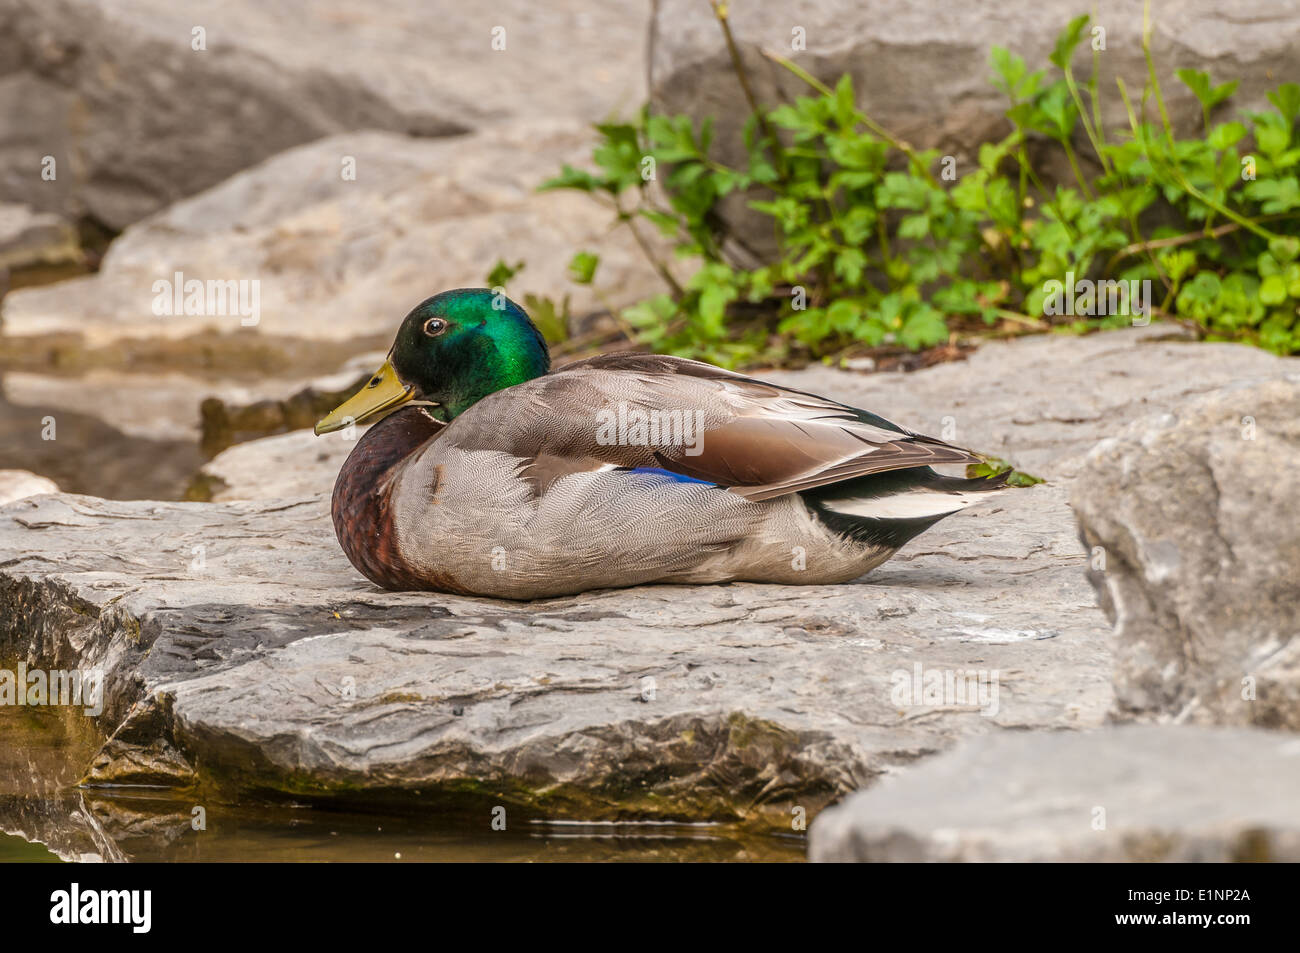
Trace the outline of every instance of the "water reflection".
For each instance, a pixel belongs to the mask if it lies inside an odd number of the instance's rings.
[[[198,805],[168,789],[131,787],[83,789],[76,784],[102,740],[86,727],[87,720],[52,709],[0,707],[0,862],[78,861],[287,862],[575,861],[801,861],[804,853],[804,838],[745,833],[724,825],[511,820],[505,831],[493,831],[488,816],[346,813],[303,804]]]

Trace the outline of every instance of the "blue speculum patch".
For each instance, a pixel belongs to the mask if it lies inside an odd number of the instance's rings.
[[[654,476],[680,483],[689,483],[716,486],[713,482],[698,479],[660,468],[646,467],[637,467],[626,470],[630,474],[637,474]]]

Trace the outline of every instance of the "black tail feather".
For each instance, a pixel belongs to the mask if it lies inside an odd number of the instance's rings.
[[[850,481],[817,488],[800,494],[811,511],[832,530],[851,540],[897,549],[951,513],[909,518],[872,518],[842,513],[826,505],[826,500],[842,500],[846,498],[867,500],[899,495],[918,490],[967,493],[998,490],[1006,486],[1011,471],[989,478],[965,478],[944,476],[927,467],[916,467],[873,474]]]

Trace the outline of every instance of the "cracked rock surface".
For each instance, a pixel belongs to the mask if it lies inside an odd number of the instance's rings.
[[[21,500],[0,511],[0,657],[51,667],[103,667],[108,695],[96,725],[105,740],[85,770],[90,783],[149,784],[308,799],[403,799],[423,810],[489,799],[549,817],[717,819],[788,829],[795,807],[811,816],[829,802],[968,737],[1101,726],[1112,705],[1110,627],[1090,588],[1066,488],[1088,450],[1129,421],[1238,380],[1282,379],[1295,363],[1243,347],[1182,343],[1153,328],[1078,337],[1047,337],[990,345],[966,361],[910,374],[859,376],[822,369],[766,375],[870,408],[916,429],[938,432],[951,415],[958,442],[1001,454],[1051,481],[945,520],[871,575],[844,586],[641,587],[531,603],[378,591],[352,569],[334,542],[324,494],[334,474],[320,470],[318,491],[296,497],[211,503],[123,502],[63,494]],[[995,692],[974,698],[913,691],[931,675],[996,673]]]
[[[1117,703],[1126,716],[1153,715],[1205,723],[1247,725],[1300,730],[1300,523],[1295,516],[1295,476],[1300,468],[1300,372],[1262,383],[1240,382],[1135,423],[1091,451],[1071,496],[1088,546],[1105,557],[1092,576],[1115,627]]]
[[[1098,724],[1110,700],[1106,654],[1061,490],[1041,486],[1017,495],[1014,532],[992,526],[1010,515],[996,508],[961,519],[855,585],[830,587],[644,587],[527,604],[447,596],[381,593],[359,578],[336,548],[324,499],[208,504],[117,502],[67,495],[36,497],[5,510],[3,583],[4,651],[55,666],[102,667],[109,675],[103,729],[113,735],[90,769],[91,781],[185,785],[206,778],[237,789],[330,795],[427,791],[507,797],[545,813],[580,816],[658,815],[722,819],[785,818],[795,803],[812,809],[970,731]],[[996,710],[936,710],[894,704],[891,677],[918,664],[942,668],[1000,669],[1004,674]],[[1032,579],[1051,606],[1009,602]]]

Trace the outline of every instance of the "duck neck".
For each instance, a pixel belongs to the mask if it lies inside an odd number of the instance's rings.
[[[332,518],[339,543],[354,567],[374,583],[386,588],[420,588],[403,562],[398,549],[391,496],[395,472],[412,453],[439,433],[445,426],[419,407],[408,407],[391,414],[374,425],[360,438],[339,472],[332,496]]]

